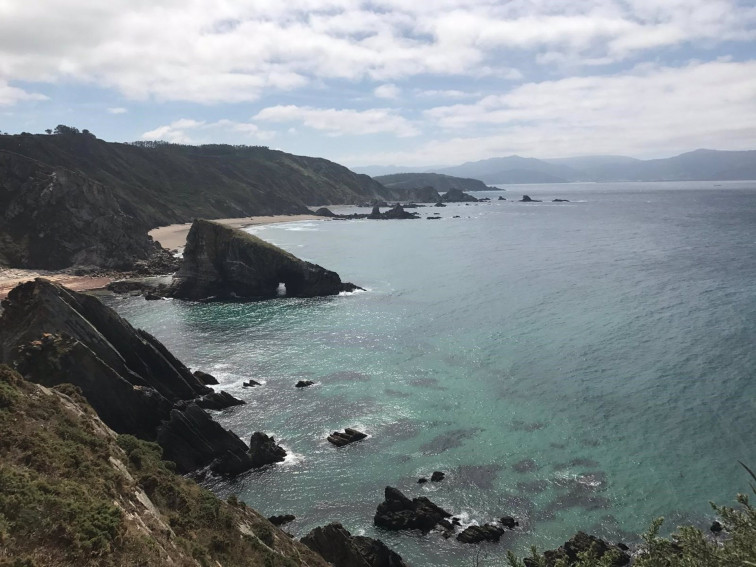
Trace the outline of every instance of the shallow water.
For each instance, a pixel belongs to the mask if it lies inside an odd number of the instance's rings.
[[[223,495],[236,494],[264,514],[293,513],[299,518],[288,527],[297,537],[328,521],[339,520],[351,531],[380,537],[416,567],[467,564],[475,549],[431,535],[380,533],[371,523],[385,485],[397,486],[411,496],[426,495],[467,522],[486,522],[511,513],[522,527],[486,549],[485,564],[502,564],[506,548],[555,547],[580,529],[628,542],[657,516],[666,516],[671,527],[682,522],[704,523],[712,518],[708,502],[729,503],[748,481],[737,460],[756,465],[753,437],[756,394],[756,182],[698,183],[526,185],[491,194],[492,202],[417,209],[423,217],[440,211],[440,221],[313,221],[253,228],[254,233],[369,290],[361,293],[321,299],[282,299],[259,303],[201,304],[114,297],[108,301],[135,325],[151,331],[189,366],[213,373],[225,389],[248,402],[216,417],[244,438],[258,429],[272,434],[290,451],[288,462],[229,481],[217,479],[210,485]],[[350,426],[365,430],[371,438],[339,450],[325,442],[328,432]],[[444,482],[418,485],[415,480],[436,470],[448,472]],[[298,379],[316,380],[317,386],[295,390]],[[243,390],[241,383],[252,377],[265,385]],[[515,203],[524,192],[544,203]],[[569,199],[571,203],[550,203],[555,197]]]

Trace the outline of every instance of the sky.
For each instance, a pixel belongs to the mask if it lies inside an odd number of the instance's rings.
[[[186,144],[221,143],[267,146],[297,154],[324,157],[351,167],[369,165],[434,166],[512,155],[545,158],[612,153],[642,158],[666,157],[699,148],[733,150],[756,149],[756,0],[296,0],[0,0],[0,131],[41,133],[60,124],[86,129],[108,141],[162,140]]]

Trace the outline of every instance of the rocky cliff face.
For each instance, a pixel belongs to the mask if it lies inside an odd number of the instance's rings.
[[[48,386],[67,383],[77,386],[109,427],[120,433],[127,433],[161,444],[168,458],[174,461],[182,473],[209,466],[218,473],[237,473],[254,466],[247,447],[236,435],[222,428],[203,410],[190,401],[212,392],[157,340],[146,332],[136,329],[94,297],[77,293],[41,278],[16,287],[2,303],[4,311],[0,320],[0,361],[15,365],[28,380]]]
[[[139,223],[135,217],[124,210],[111,189],[79,172],[47,165],[35,160],[0,150],[0,264],[26,268],[60,269],[72,266],[93,266],[118,269],[129,269],[139,260],[147,260],[162,251],[146,234],[148,226]]]
[[[172,297],[191,300],[210,298],[262,298],[275,297],[280,283],[285,284],[287,297],[310,297],[332,295],[357,289],[353,284],[343,283],[338,274],[311,263],[303,261],[279,248],[243,231],[205,220],[196,220],[189,231],[182,264],[176,275],[168,293]]]

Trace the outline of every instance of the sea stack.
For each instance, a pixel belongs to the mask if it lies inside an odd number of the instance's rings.
[[[342,282],[338,274],[297,258],[291,254],[246,232],[206,220],[195,220],[188,234],[182,265],[176,274],[167,294],[171,297],[188,300],[213,299],[244,299],[273,298],[278,296],[280,283],[284,285],[286,297],[310,297],[336,295],[343,291],[353,291],[359,288],[353,284]]]

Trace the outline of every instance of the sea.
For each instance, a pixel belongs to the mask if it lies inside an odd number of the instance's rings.
[[[542,550],[557,547],[579,530],[632,545],[656,517],[664,517],[667,533],[686,523],[707,529],[716,516],[709,502],[734,506],[737,492],[749,492],[749,476],[739,462],[756,468],[756,182],[613,183],[506,186],[506,190],[473,194],[491,201],[418,208],[421,220],[304,221],[249,228],[249,232],[335,272],[366,290],[318,299],[285,298],[249,303],[196,303],[171,300],[145,302],[141,297],[110,297],[106,301],[133,324],[155,335],[188,366],[214,374],[224,389],[247,403],[215,414],[217,421],[246,439],[256,430],[270,434],[289,451],[285,462],[230,479],[210,478],[204,483],[222,497],[234,495],[265,515],[292,513],[298,518],[285,528],[299,538],[315,527],[339,520],[351,533],[380,538],[414,566],[505,565],[507,549],[524,556],[533,544]],[[373,527],[373,516],[387,486],[397,487],[409,497],[426,496],[459,518],[463,527],[514,515],[520,525],[495,544],[466,545],[437,533],[387,532]],[[347,426],[366,432],[370,437],[341,449],[326,442],[328,434]],[[447,475],[442,482],[417,483],[438,469]],[[314,387],[294,388],[298,380],[313,380]],[[334,207],[334,212],[362,212],[354,207]],[[517,202],[525,194],[542,202]],[[263,385],[244,389],[251,378]]]

